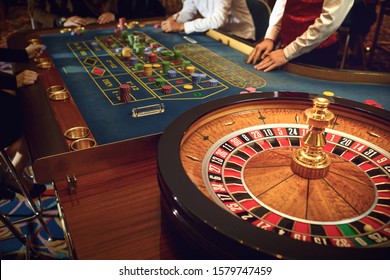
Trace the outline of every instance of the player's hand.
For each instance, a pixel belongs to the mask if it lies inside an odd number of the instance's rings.
[[[183,32],[184,30],[184,23],[180,23],[176,21],[173,17],[170,17],[166,20],[161,22],[161,28],[163,32]]]
[[[115,20],[115,15],[113,13],[109,12],[104,12],[106,13],[101,14],[99,17],[97,22],[100,24],[103,24],[111,22]]]
[[[249,56],[247,60],[247,64],[248,63],[256,64],[259,61],[263,59],[267,56],[268,56],[271,51],[273,50],[274,46],[274,41],[270,39],[264,39],[263,41],[256,45],[256,46],[252,51]]]
[[[31,44],[25,48],[26,52],[27,52],[28,56],[30,59],[36,57],[38,57],[42,52],[42,48],[45,47],[41,44]]]
[[[16,75],[16,79],[17,87],[18,88],[29,85],[34,84],[38,77],[38,73],[34,71],[28,70],[24,70],[24,71]]]
[[[270,53],[258,64],[253,67],[257,70],[261,70],[265,72],[266,72],[270,71],[287,63],[288,61],[284,54],[283,49],[279,49]]]
[[[83,26],[87,25],[87,21],[83,18],[78,16],[72,16],[68,18],[67,18],[63,25],[64,27],[77,26]]]

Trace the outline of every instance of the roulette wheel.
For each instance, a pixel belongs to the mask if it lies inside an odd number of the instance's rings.
[[[363,104],[341,98],[297,92],[272,92],[268,93],[253,93],[222,98],[197,106],[178,117],[161,136],[158,148],[158,178],[161,191],[163,211],[181,235],[210,257],[250,259],[265,258],[312,259],[389,259],[390,243],[390,123],[389,112]],[[327,157],[324,164],[308,166],[296,159],[299,152],[302,157]],[[327,103],[324,114],[318,114],[318,100]]]

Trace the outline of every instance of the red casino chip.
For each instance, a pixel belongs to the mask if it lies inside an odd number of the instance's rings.
[[[169,85],[163,85],[161,89],[163,94],[166,95],[171,94],[172,90],[172,87]]]
[[[126,103],[130,103],[131,99],[130,90],[130,85],[126,84],[122,84],[120,87],[119,91],[120,93],[120,101]]]
[[[375,107],[383,109],[382,105],[376,102],[375,100],[368,99],[364,101],[365,104]]]

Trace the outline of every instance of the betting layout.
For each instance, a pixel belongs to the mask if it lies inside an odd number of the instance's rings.
[[[154,99],[163,100],[202,99],[217,94],[226,90],[231,86],[250,90],[262,87],[266,84],[264,80],[201,46],[194,44],[178,44],[171,50],[144,33],[138,30],[129,31],[116,29],[113,34],[98,35],[92,40],[79,41],[67,43],[70,49],[101,91],[113,105]],[[121,89],[126,84],[125,90]]]

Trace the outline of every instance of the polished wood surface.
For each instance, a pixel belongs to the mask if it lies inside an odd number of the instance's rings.
[[[156,160],[152,156],[142,162],[129,164],[82,176],[77,177],[80,187],[75,194],[69,195],[66,190],[65,181],[58,182],[60,201],[64,209],[65,215],[78,259],[175,259],[180,258],[179,251],[175,251],[175,245],[169,233],[165,232],[161,215],[159,187],[157,183]]]

